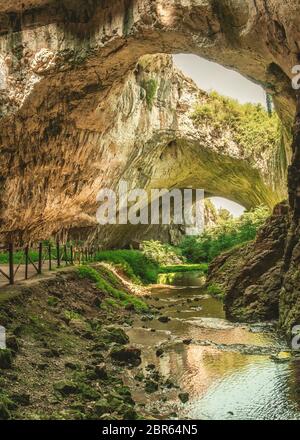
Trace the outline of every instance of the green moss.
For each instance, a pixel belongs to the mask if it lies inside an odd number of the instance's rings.
[[[81,320],[82,318],[82,317],[79,313],[72,311],[67,310],[67,311],[64,312],[64,316],[65,316],[67,320]]]
[[[61,381],[54,384],[53,386],[55,391],[60,394],[60,395],[65,397],[70,395],[73,394],[77,394],[79,391],[79,386],[75,383],[71,381],[67,380],[63,381]]]
[[[11,415],[9,410],[6,405],[2,402],[0,400],[0,420],[6,420],[10,419]]]
[[[105,309],[112,308],[119,308],[120,306],[120,304],[115,300],[111,298],[106,298],[101,305],[101,308],[105,310]]]
[[[56,307],[58,305],[59,301],[59,299],[58,298],[53,296],[49,296],[47,301],[48,305],[52,307]]]
[[[78,273],[81,278],[87,278],[96,283],[97,286],[101,291],[106,293],[116,299],[120,301],[123,306],[130,304],[132,304],[135,310],[139,312],[146,311],[149,309],[146,303],[139,299],[121,290],[117,289],[104,279],[98,271],[88,266],[82,266],[77,269]]]
[[[129,338],[124,331],[120,328],[114,327],[103,329],[100,335],[101,339],[106,343],[110,343],[114,342],[120,344],[126,344],[129,342]]]
[[[107,413],[110,413],[110,406],[107,400],[108,399],[101,399],[96,402],[94,410],[96,416],[101,416]]]

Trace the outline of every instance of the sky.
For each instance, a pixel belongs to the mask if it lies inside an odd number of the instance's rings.
[[[198,86],[202,89],[208,91],[214,90],[223,95],[231,97],[242,103],[250,102],[255,103],[260,103],[266,107],[266,96],[265,92],[261,87],[234,71],[227,69],[220,65],[206,60],[195,55],[178,54],[173,56],[175,65],[187,76],[193,79]],[[217,209],[224,208],[230,211],[234,217],[239,217],[244,211],[243,207],[229,200],[217,197],[211,199]]]
[[[200,88],[208,91],[215,90],[222,94],[236,99],[242,103],[250,102],[255,103],[260,103],[266,107],[266,96],[265,92],[261,87],[234,71],[227,69],[220,65],[206,60],[195,55],[180,54],[173,57],[176,66],[180,69],[188,76],[193,79]]]

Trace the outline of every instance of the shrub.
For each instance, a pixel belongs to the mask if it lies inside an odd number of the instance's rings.
[[[148,80],[144,80],[141,85],[145,89],[146,93],[146,101],[149,109],[151,110],[153,105],[154,98],[155,98],[158,87],[158,82],[154,79],[150,79]]]
[[[222,287],[219,284],[215,283],[211,283],[207,288],[207,293],[211,295],[219,298],[223,298],[224,296],[224,291]]]
[[[170,245],[162,243],[158,241],[151,240],[142,242],[142,251],[145,256],[150,260],[159,265],[171,265],[183,263],[182,259],[181,250],[175,248]]]
[[[224,130],[224,127],[228,127],[233,133],[234,139],[239,146],[246,154],[254,151],[263,152],[266,150],[273,151],[277,145],[278,149],[281,141],[282,130],[282,126],[276,112],[270,116],[261,104],[241,104],[234,99],[222,96],[216,92],[212,92],[208,96],[205,102],[199,103],[196,107],[192,116],[196,124],[201,124],[205,121],[216,130]]]
[[[197,237],[191,236],[184,238],[180,246],[183,254],[188,260],[194,263],[209,262],[219,255],[223,252],[237,246],[240,246],[250,241],[255,239],[258,230],[264,223],[270,211],[264,207],[260,207],[256,209],[245,213],[238,219],[230,219],[221,221],[217,226],[208,229],[201,235]]]

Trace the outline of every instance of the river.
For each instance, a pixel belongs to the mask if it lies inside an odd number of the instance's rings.
[[[131,343],[142,349],[142,365],[137,369],[130,370],[125,379],[145,417],[166,418],[220,420],[244,420],[248,419],[261,420],[300,419],[300,360],[290,358],[279,362],[276,358],[278,354],[287,351],[286,344],[277,334],[272,324],[259,324],[247,325],[231,323],[225,319],[222,302],[206,294],[201,276],[197,273],[175,275],[166,281],[173,282],[176,286],[162,286],[153,288],[149,301],[151,305],[161,315],[137,318],[132,327],[127,329]],[[162,377],[168,381],[152,393],[146,393],[140,375],[157,380]],[[189,400],[184,404],[177,398],[180,392],[189,393]],[[162,316],[170,318],[169,322],[161,322],[158,318]],[[157,349],[163,353],[158,357]]]

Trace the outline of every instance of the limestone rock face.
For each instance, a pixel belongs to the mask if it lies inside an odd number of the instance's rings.
[[[284,196],[284,182],[275,175],[276,169],[271,167],[275,145],[261,152],[254,144],[251,152],[244,152],[236,142],[230,129],[224,125],[223,129],[217,131],[206,122],[196,124],[192,116],[196,102],[206,103],[207,94],[199,90],[193,82],[182,75],[173,65],[172,57],[167,55],[142,57],[132,72],[128,73],[123,83],[112,88],[107,98],[98,104],[92,116],[87,108],[87,121],[83,113],[80,124],[93,125],[94,129],[86,130],[71,123],[65,125],[64,119],[68,113],[45,120],[46,125],[38,141],[33,133],[28,140],[32,120],[27,120],[29,131],[19,138],[19,146],[13,157],[4,149],[2,159],[4,180],[2,229],[4,238],[11,234],[21,240],[45,238],[62,230],[77,234],[108,246],[122,246],[127,244],[131,238],[154,237],[169,241],[176,241],[176,228],[141,227],[137,229],[130,226],[96,227],[97,193],[102,187],[116,190],[120,180],[127,180],[129,189],[144,188],[149,192],[155,188],[204,188],[208,195],[224,196],[240,203],[248,208],[262,203],[271,207]],[[54,61],[53,54],[45,49],[37,53],[31,65],[36,74],[43,69],[51,69]],[[5,124],[4,130],[10,126]]]
[[[240,248],[232,250],[215,259],[209,269],[208,282],[218,283],[225,292],[225,308],[226,314],[229,319],[240,321],[253,321],[279,319],[279,299],[283,278],[283,262],[285,251],[287,233],[290,224],[288,204],[282,203],[274,207],[274,212],[265,225],[259,232],[256,241]]]
[[[155,176],[149,176],[148,169],[161,153],[163,146],[170,145],[164,153],[177,167],[180,162],[175,156],[185,150],[198,149],[199,138],[195,137],[192,146],[190,130],[186,147],[186,135],[191,126],[188,121],[182,136],[174,136],[174,132],[182,129],[183,120],[178,122],[178,112],[185,113],[193,87],[186,82],[182,91],[168,65],[163,62],[161,67],[166,70],[166,85],[159,83],[159,95],[151,111],[146,106],[140,84],[132,72],[143,54],[188,52],[201,55],[238,71],[268,88],[273,94],[277,109],[288,131],[291,125],[295,106],[294,92],[291,87],[291,68],[296,62],[299,38],[298,22],[299,2],[291,0],[287,6],[278,0],[237,1],[187,0],[183,1],[141,0],[94,1],[74,0],[52,1],[43,0],[27,1],[3,2],[0,9],[0,50],[1,84],[0,88],[1,208],[1,229],[3,237],[19,235],[22,240],[41,238],[60,230],[95,226],[95,196],[99,187],[114,185],[131,163],[132,183],[165,184],[160,166]],[[180,175],[181,185],[188,180],[186,166],[190,166],[189,154],[186,155],[180,170],[172,172],[167,168],[166,179],[170,183]],[[151,158],[146,165],[140,159],[151,149]],[[218,152],[224,143],[223,139],[211,150]],[[133,161],[142,169],[132,175]],[[267,191],[258,184],[258,198]],[[248,189],[249,204],[253,204],[253,191]],[[236,194],[232,193],[236,201],[241,192],[237,184]],[[201,139],[207,142],[209,132]],[[233,169],[232,162],[228,162],[227,166]],[[173,142],[179,138],[179,146]]]

